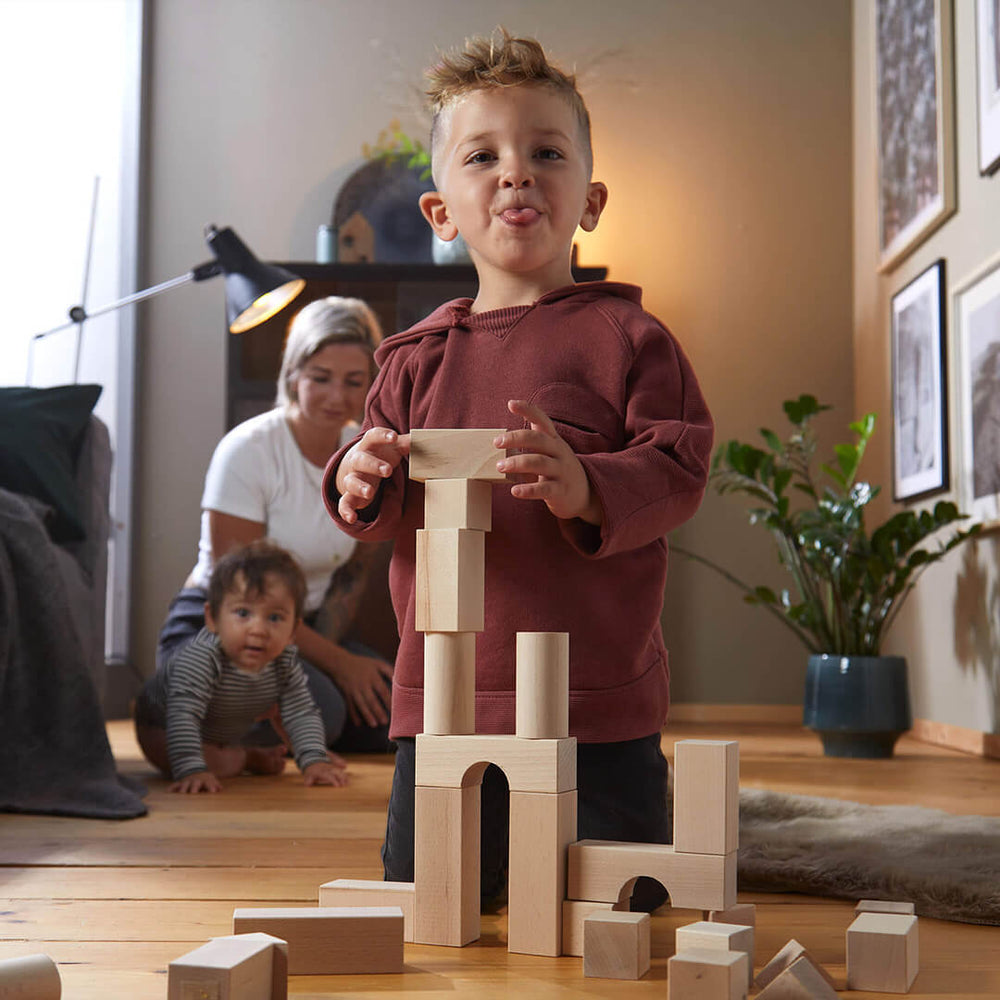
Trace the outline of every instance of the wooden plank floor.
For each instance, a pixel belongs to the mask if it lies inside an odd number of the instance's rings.
[[[294,766],[281,777],[247,777],[230,781],[219,796],[173,796],[142,760],[126,722],[114,722],[108,728],[122,772],[148,781],[148,817],[120,822],[0,814],[0,884],[6,900],[0,912],[0,959],[45,951],[59,964],[65,1000],[164,1000],[167,991],[166,964],[215,935],[230,933],[233,907],[251,905],[314,905],[320,883],[336,877],[380,878],[379,849],[392,770],[392,758],[354,757],[347,789],[305,788]],[[739,739],[742,785],[880,803],[922,804],[955,812],[1000,815],[1000,764],[904,739],[890,761],[833,761],[822,758],[816,738],[793,727],[677,725],[663,736],[667,753],[679,738]],[[639,983],[583,979],[580,959],[508,955],[505,914],[483,917],[481,940],[463,950],[406,945],[406,970],[402,976],[292,977],[289,995],[299,998],[352,996],[372,999],[411,992],[424,1000],[503,997],[538,998],[665,996],[666,960],[672,952],[674,928],[699,917],[694,911],[663,909],[653,920],[653,968]],[[925,998],[1000,997],[1000,929],[920,919],[921,972],[910,995]],[[844,987],[844,930],[852,918],[852,903],[792,895],[743,894],[740,899],[757,903],[756,966],[762,966],[792,935],[804,943]],[[877,994],[843,992],[844,997],[869,997]]]

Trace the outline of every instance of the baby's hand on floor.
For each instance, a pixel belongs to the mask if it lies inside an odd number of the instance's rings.
[[[338,755],[328,752],[328,760],[316,762],[309,765],[303,770],[305,786],[320,785],[328,785],[340,788],[348,783],[347,768],[346,762]]]
[[[212,793],[220,792],[224,789],[218,778],[208,770],[188,775],[171,785],[168,791],[180,793],[197,793],[202,791]]]

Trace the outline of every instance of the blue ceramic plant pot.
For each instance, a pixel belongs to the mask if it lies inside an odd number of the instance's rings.
[[[821,739],[825,755],[838,757],[891,758],[897,738],[912,726],[906,658],[894,656],[839,656],[820,654],[809,656],[804,701],[804,725],[817,732]]]

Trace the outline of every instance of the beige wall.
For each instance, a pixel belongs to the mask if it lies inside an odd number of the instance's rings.
[[[160,0],[153,25],[147,279],[162,280],[207,257],[200,233],[205,223],[231,224],[259,255],[273,259],[311,259],[316,225],[326,220],[339,183],[359,162],[359,150],[395,115],[415,129],[410,93],[435,51],[501,22],[516,33],[536,34],[563,63],[575,63],[594,118],[597,176],[611,187],[609,207],[596,234],[581,239],[580,263],[609,265],[611,277],[643,285],[646,305],[673,329],[692,358],[724,439],[781,423],[780,401],[810,390],[838,408],[832,427],[845,423],[852,408],[851,272],[851,21],[849,0],[617,0],[530,2],[467,0]],[[224,422],[224,340],[222,283],[212,282],[157,298],[146,313],[140,397],[139,526],[135,631],[139,667],[150,670],[155,636],[169,599],[194,562],[201,478]],[[677,558],[672,566],[665,619],[678,700],[794,703],[800,699],[805,654],[776,625],[743,605],[727,584]],[[774,560],[766,543],[746,527],[738,502],[711,499],[683,534],[685,543],[756,579],[775,580]]]
[[[854,134],[855,139],[854,256],[855,383],[857,407],[884,415],[882,430],[868,462],[868,475],[887,486],[878,511],[883,517],[892,511],[890,307],[892,296],[940,257],[946,260],[948,360],[956,358],[952,291],[1000,250],[1000,176],[982,177],[978,173],[974,2],[959,0],[954,3],[957,213],[887,274],[878,274],[874,94],[874,34],[870,0],[856,0],[854,7]],[[888,651],[908,657],[915,716],[953,725],[997,733],[1000,710],[1000,607],[995,590],[1000,553],[995,536],[952,553],[945,562],[928,570],[888,638]],[[949,372],[951,483],[958,482],[959,424],[953,371]],[[956,490],[946,495],[958,501]]]

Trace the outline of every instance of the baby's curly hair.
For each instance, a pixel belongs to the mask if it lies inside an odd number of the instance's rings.
[[[526,85],[549,87],[568,101],[577,119],[588,156],[592,160],[590,116],[584,101],[577,88],[574,74],[567,74],[549,61],[541,45],[535,39],[513,37],[505,28],[501,27],[489,36],[475,36],[466,40],[464,48],[447,53],[424,74],[428,84],[426,93],[433,118],[431,130],[431,149],[433,153],[438,136],[441,113],[466,94],[479,90]]]
[[[286,586],[293,601],[296,618],[302,618],[306,595],[306,584],[302,571],[294,557],[269,539],[261,538],[229,551],[214,566],[208,588],[207,601],[214,617],[218,617],[225,596],[230,593],[242,594],[246,598],[253,599],[266,592],[273,578]]]

